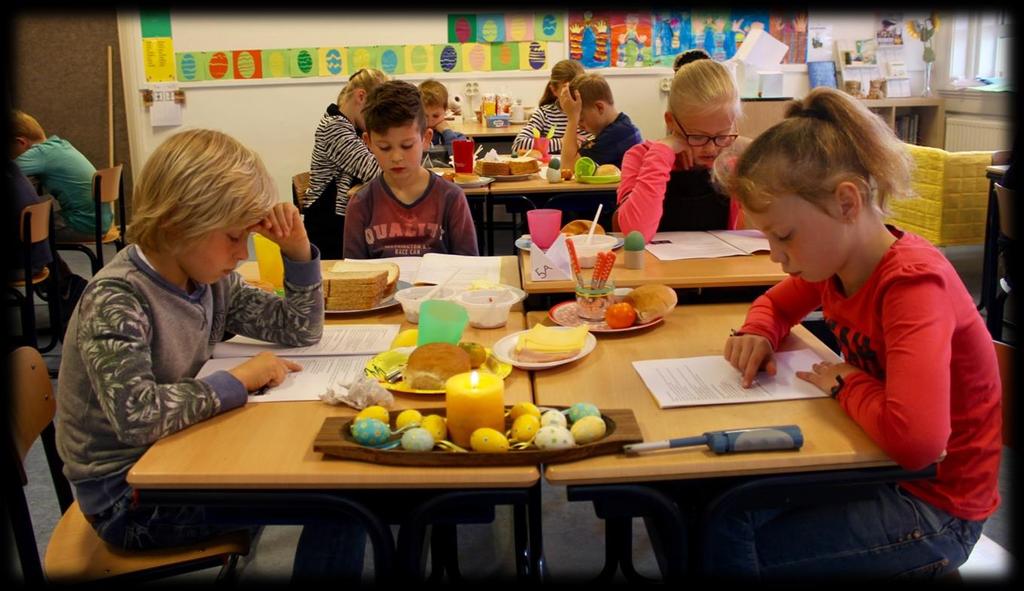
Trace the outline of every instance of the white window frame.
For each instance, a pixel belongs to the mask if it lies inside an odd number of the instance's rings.
[[[1008,10],[990,10],[958,12],[949,15],[949,27],[948,80],[951,87],[977,85],[977,77],[1002,77],[1007,78],[1011,76],[1012,47],[1014,40],[1011,17]]]

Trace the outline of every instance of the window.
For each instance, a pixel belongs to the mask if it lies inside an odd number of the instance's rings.
[[[1011,73],[1011,62],[1013,37],[1011,17],[1008,10],[958,13],[952,15],[952,25],[949,67],[949,80],[955,86],[968,86],[975,82],[977,78],[1009,77]]]

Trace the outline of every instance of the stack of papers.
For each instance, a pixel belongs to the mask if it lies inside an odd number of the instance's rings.
[[[692,232],[666,232],[656,233],[646,249],[659,259],[664,261],[701,258],[717,258],[748,255],[758,252],[766,252],[770,250],[768,241],[759,230],[722,230],[720,231]]]
[[[261,352],[268,351],[302,365],[302,371],[289,373],[282,383],[258,395],[250,394],[249,402],[264,402],[318,400],[321,393],[338,384],[349,384],[362,376],[366,363],[375,355],[389,349],[390,344],[398,333],[400,324],[385,325],[337,325],[325,326],[322,339],[318,344],[305,347],[287,347],[242,336],[237,336],[214,347],[213,356],[200,370],[196,377],[200,378],[221,370],[230,370]]]
[[[368,260],[364,262],[371,263],[390,262],[398,265],[400,269],[399,280],[414,284],[440,284],[451,278],[449,285],[467,285],[475,281],[482,280],[499,283],[501,278],[501,257],[469,256],[429,253],[421,257],[391,257]],[[360,263],[355,259],[347,259],[345,263]]]

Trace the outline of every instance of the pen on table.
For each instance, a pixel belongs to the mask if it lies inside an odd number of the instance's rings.
[[[779,450],[798,450],[803,446],[804,438],[799,425],[782,425],[777,426],[746,428],[715,431],[711,431],[698,436],[679,438],[654,442],[624,445],[623,450],[627,455],[635,455],[639,453],[664,449],[705,445],[716,454],[721,454],[737,452]]]

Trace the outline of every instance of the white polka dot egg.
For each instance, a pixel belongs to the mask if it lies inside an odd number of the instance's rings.
[[[558,426],[565,428],[567,425],[567,420],[565,415],[561,411],[555,410],[548,410],[542,414],[540,423],[542,427],[551,426],[551,425]]]
[[[565,426],[549,424],[539,429],[532,442],[540,449],[550,451],[568,449],[575,446],[575,442],[571,433]]]

